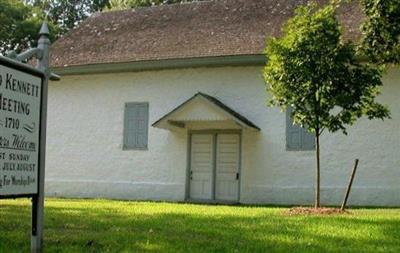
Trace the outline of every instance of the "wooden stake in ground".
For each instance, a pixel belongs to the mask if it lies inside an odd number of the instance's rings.
[[[355,162],[351,176],[349,182],[348,186],[343,203],[342,202],[341,210],[344,211],[346,206],[347,202],[350,192],[355,175],[358,166],[359,160],[360,159],[356,159]]]

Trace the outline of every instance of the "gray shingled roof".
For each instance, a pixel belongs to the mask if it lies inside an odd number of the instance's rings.
[[[282,24],[292,15],[295,7],[306,2],[306,0],[216,0],[210,1],[178,4],[99,13],[93,15],[52,45],[51,63],[52,67],[59,67],[109,63],[119,63],[166,59],[177,59],[220,56],[251,55],[258,55],[263,53],[266,36],[280,36]],[[362,16],[357,0],[343,6],[339,16],[345,28],[345,37],[354,41],[359,35],[358,30]]]

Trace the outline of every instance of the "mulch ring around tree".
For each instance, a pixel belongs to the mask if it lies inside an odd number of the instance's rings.
[[[349,214],[351,213],[347,211],[343,211],[339,208],[333,208],[323,207],[319,208],[309,207],[294,207],[285,211],[284,214],[289,216],[306,215],[318,215],[323,216],[336,215],[340,215]]]

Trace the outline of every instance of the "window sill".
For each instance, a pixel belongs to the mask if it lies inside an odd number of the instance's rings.
[[[123,147],[122,150],[125,151],[148,151],[148,147],[140,148]]]

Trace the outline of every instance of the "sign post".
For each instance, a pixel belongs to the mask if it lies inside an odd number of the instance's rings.
[[[44,211],[44,191],[45,169],[46,137],[47,115],[48,81],[50,77],[49,64],[49,46],[50,48],[49,31],[47,25],[43,24],[39,34],[38,48],[41,52],[38,58],[37,68],[45,73],[42,85],[42,91],[40,129],[40,143],[39,162],[39,179],[38,194],[32,198],[32,226],[31,249],[31,253],[38,253],[42,252],[43,244]]]
[[[43,245],[44,190],[46,129],[47,103],[47,95],[48,81],[51,75],[49,68],[49,31],[47,25],[43,23],[37,48],[31,49],[19,55],[14,54],[14,60],[0,56],[0,182],[0,198],[16,198],[27,197],[32,198],[32,224],[31,253],[42,253]],[[38,59],[37,68],[20,62],[34,56]]]

